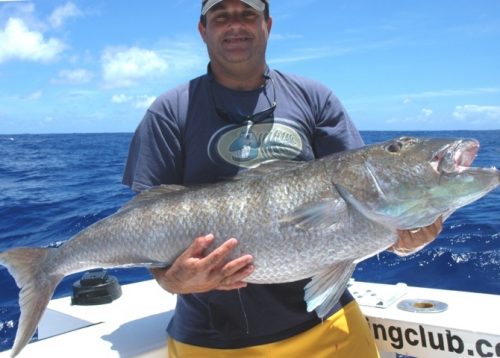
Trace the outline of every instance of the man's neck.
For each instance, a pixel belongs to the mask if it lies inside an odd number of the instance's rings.
[[[210,64],[213,76],[218,83],[228,88],[235,89],[233,90],[247,91],[256,89],[260,87],[265,83],[264,74],[266,67],[265,62],[261,65],[250,68],[248,66],[232,69],[222,68],[213,63]]]

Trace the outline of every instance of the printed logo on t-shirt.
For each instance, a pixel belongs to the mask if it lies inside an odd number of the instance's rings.
[[[236,166],[247,168],[267,160],[273,159],[292,160],[298,157],[304,148],[303,141],[298,131],[293,127],[286,124],[287,120],[280,120],[275,117],[274,122],[251,123],[240,125],[233,125],[225,126],[213,135],[209,143],[208,150],[209,157],[215,162],[223,161]]]

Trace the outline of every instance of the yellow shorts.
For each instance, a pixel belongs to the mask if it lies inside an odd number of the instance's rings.
[[[238,349],[212,349],[185,344],[168,337],[168,358],[229,358],[264,357],[268,358],[281,357],[350,358],[356,357],[371,358],[380,358],[369,327],[357,303],[353,301],[318,325],[302,333],[284,340],[272,343]]]

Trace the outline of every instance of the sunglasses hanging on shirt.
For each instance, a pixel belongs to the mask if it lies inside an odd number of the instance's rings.
[[[250,115],[246,115],[241,113],[234,113],[226,111],[226,110],[218,105],[215,98],[213,85],[214,79],[211,80],[211,95],[215,110],[218,116],[222,119],[227,122],[236,124],[253,123],[258,123],[263,121],[273,116],[277,104],[276,101],[276,90],[274,82],[272,78],[269,75],[265,74],[263,76],[265,80],[264,87],[264,93],[268,101],[270,106],[266,109]],[[273,100],[271,101],[267,93],[266,86],[268,80],[269,80],[273,89]]]

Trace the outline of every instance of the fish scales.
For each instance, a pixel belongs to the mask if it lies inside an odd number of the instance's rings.
[[[303,262],[304,272],[309,272],[308,264],[317,264],[317,258],[325,251],[325,245],[310,245],[304,238],[304,233],[292,227],[282,227],[278,220],[302,205],[326,198],[333,200],[340,199],[331,181],[318,179],[319,175],[325,177],[324,167],[318,163],[308,165],[307,175],[300,171],[282,175],[278,173],[261,178],[257,177],[222,183],[209,188],[203,187],[192,190],[181,190],[157,199],[148,204],[123,210],[102,222],[97,223],[60,248],[60,254],[52,258],[52,263],[61,272],[71,273],[94,267],[114,267],[124,265],[144,265],[151,264],[168,266],[192,242],[193,238],[205,234],[207,227],[218,238],[212,248],[216,247],[229,237],[237,237],[240,243],[232,258],[251,251],[256,257],[256,272],[250,281],[272,283],[296,279],[288,273],[282,273],[279,268],[290,265],[290,254],[297,251],[305,252],[308,260]],[[315,240],[322,240],[319,230],[315,236]],[[77,252],[79,259],[77,263],[73,258]],[[230,200],[220,200],[227,197],[236,199]],[[108,252],[113,252],[112,258]]]

